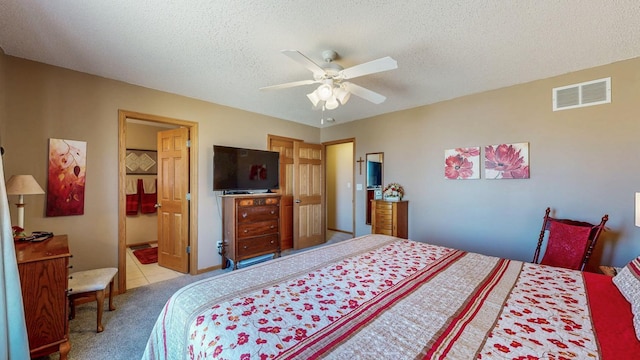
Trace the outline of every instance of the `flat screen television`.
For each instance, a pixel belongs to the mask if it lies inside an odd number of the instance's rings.
[[[268,191],[279,188],[279,154],[278,152],[214,145],[213,148],[213,191],[222,191],[228,194],[235,193],[248,193],[260,191]]]

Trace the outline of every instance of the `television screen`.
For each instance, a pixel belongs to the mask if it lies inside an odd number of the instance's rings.
[[[238,192],[245,192],[249,191],[279,189],[279,153],[277,152],[213,145],[213,191]]]
[[[367,161],[367,188],[376,188],[382,186],[382,163],[373,161]]]

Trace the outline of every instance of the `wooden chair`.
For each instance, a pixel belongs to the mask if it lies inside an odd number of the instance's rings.
[[[549,216],[550,208],[547,208],[545,214],[543,223],[533,260],[533,263],[537,263],[578,270],[583,270],[589,259],[597,241],[608,219],[608,215],[605,214],[598,225],[594,225],[587,222],[578,221],[566,219],[557,219]],[[542,260],[538,262],[544,237],[547,231],[549,232],[547,242],[547,246]]]
[[[113,289],[114,279],[117,272],[117,268],[102,268],[72,273],[69,282],[69,289],[68,293],[71,312],[70,317],[72,320],[75,316],[75,300],[79,298],[83,298],[87,297],[97,302],[97,333],[103,332],[102,318],[104,303],[105,291],[108,284],[109,288],[109,311],[115,310],[113,303]]]

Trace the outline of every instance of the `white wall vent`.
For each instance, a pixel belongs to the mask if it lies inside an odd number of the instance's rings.
[[[611,77],[601,79],[560,87],[554,88],[552,93],[553,103],[553,111],[569,109],[582,107],[602,104],[611,102]]]

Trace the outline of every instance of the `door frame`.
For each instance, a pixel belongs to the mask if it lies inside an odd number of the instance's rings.
[[[337,145],[347,143],[351,143],[353,152],[352,153],[352,182],[351,180],[352,188],[352,230],[352,234],[355,238],[356,228],[355,212],[356,192],[355,180],[356,174],[355,175],[356,169],[355,170],[356,159],[356,138],[346,138],[322,143],[323,147],[324,169],[324,178],[325,176],[324,185],[325,187],[324,192],[326,196],[327,192],[326,186],[327,182],[326,179],[327,173],[326,169],[327,163],[327,147],[333,145]],[[327,218],[327,212],[328,210],[326,205],[327,199],[325,195],[323,207],[325,219]],[[327,223],[325,220],[325,233],[326,231]]]
[[[118,293],[126,293],[126,196],[125,192],[126,186],[126,135],[127,119],[132,119],[165,124],[169,124],[188,128],[190,141],[189,162],[189,190],[191,197],[189,204],[189,243],[190,249],[188,274],[197,275],[198,234],[197,229],[198,199],[198,123],[190,121],[118,109],[118,124],[119,128],[118,137],[118,273]]]

